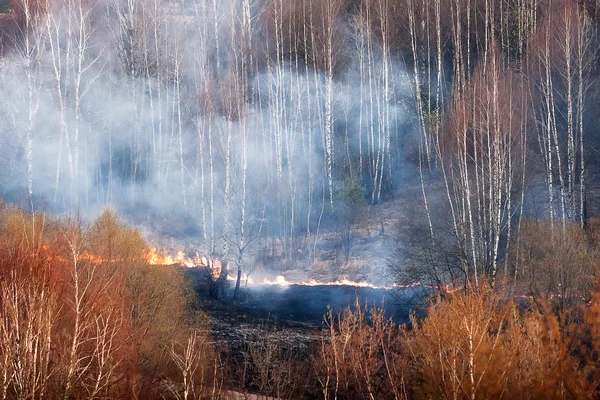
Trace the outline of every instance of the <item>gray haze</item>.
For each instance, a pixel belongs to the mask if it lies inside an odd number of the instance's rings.
[[[242,248],[260,237],[280,237],[282,254],[299,251],[295,239],[314,235],[322,224],[332,227],[352,209],[339,194],[348,182],[359,182],[365,204],[374,203],[414,172],[403,154],[415,146],[413,82],[400,58],[383,53],[375,38],[362,35],[344,10],[338,10],[333,42],[337,59],[323,62],[318,59],[328,44],[325,40],[313,37],[299,22],[290,22],[287,8],[247,1],[182,3],[157,0],[102,1],[84,10],[78,2],[56,2],[50,13],[36,15],[22,31],[14,33],[0,67],[0,192],[5,199],[24,204],[29,199],[51,211],[61,212],[79,209],[92,216],[106,206],[115,207],[154,239],[167,236],[200,238],[211,253],[235,258]],[[316,17],[314,31],[323,23]],[[315,47],[310,55],[307,42]],[[326,73],[331,63],[333,75]]]

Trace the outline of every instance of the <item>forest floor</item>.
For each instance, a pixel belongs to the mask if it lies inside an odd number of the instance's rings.
[[[356,301],[363,307],[385,307],[385,315],[399,323],[409,323],[409,316],[415,300],[423,293],[423,288],[395,289],[389,290],[347,286],[300,286],[256,285],[241,289],[239,300],[233,300],[233,286],[231,282],[219,300],[210,295],[209,275],[202,269],[186,269],[186,274],[189,278],[196,294],[200,308],[207,313],[211,321],[211,333],[213,340],[231,352],[241,357],[250,345],[267,336],[272,340],[301,352],[307,351],[313,345],[318,344],[325,314],[330,310],[336,315],[348,307],[354,307]]]
[[[351,232],[351,246],[348,259],[345,253],[342,233],[334,223],[325,224],[318,230],[314,227],[310,238],[300,237],[290,244],[279,238],[268,237],[257,240],[243,255],[243,273],[249,275],[252,281],[259,283],[266,279],[273,281],[278,276],[284,276],[287,282],[300,282],[312,279],[319,282],[334,282],[338,280],[345,279],[355,282],[367,282],[376,286],[389,287],[395,282],[394,272],[389,270],[390,263],[397,263],[399,255],[399,246],[421,222],[424,215],[420,187],[415,185],[405,185],[377,204],[364,206],[353,221]],[[174,254],[182,250],[189,256],[211,254],[210,244],[202,239],[200,231],[194,230],[194,220],[190,218],[180,218],[176,215],[167,217],[155,215],[151,215],[151,211],[140,213],[138,209],[136,218],[128,218],[129,222],[137,226],[142,226],[142,234],[153,245],[166,254]],[[284,255],[286,246],[293,248],[293,261]],[[235,266],[230,264],[230,274],[235,275]],[[222,243],[215,243],[216,252],[222,248]],[[230,252],[235,253],[236,249],[232,248]]]

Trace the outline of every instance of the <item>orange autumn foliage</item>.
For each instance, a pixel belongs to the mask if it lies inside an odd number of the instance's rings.
[[[123,224],[113,211],[106,211],[90,225],[77,215],[61,219],[48,216],[41,212],[29,213],[0,204],[0,330],[3,338],[0,344],[0,397],[5,398],[153,398],[172,394],[167,382],[178,379],[175,354],[167,349],[184,340],[194,331],[198,341],[206,342],[205,335],[195,332],[205,322],[191,310],[192,293],[178,268],[148,265],[145,258],[148,247],[137,231]],[[215,355],[203,347],[201,362],[212,368]],[[207,387],[213,378],[211,374],[198,383]],[[25,339],[35,350],[20,345]]]

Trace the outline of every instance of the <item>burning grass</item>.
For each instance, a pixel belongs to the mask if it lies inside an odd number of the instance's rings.
[[[0,330],[2,337],[0,344],[0,398],[152,398],[171,395],[168,382],[178,382],[175,353],[181,349],[174,344],[186,342],[188,335],[208,324],[206,319],[192,309],[193,293],[178,269],[148,264],[146,257],[148,248],[137,231],[121,223],[114,213],[107,211],[92,223],[86,223],[77,215],[65,218],[56,218],[40,213],[26,213],[15,208],[0,205]],[[214,360],[217,355],[211,350],[203,352],[202,369],[205,361]],[[206,386],[214,379],[212,373],[201,381]],[[173,347],[172,355],[166,350]]]
[[[597,397],[599,336],[600,295],[594,292],[590,301],[564,304],[557,298],[516,298],[499,290],[444,288],[445,297],[431,302],[426,317],[420,320],[413,317],[411,330],[389,318],[384,309],[356,302],[353,306],[331,309],[320,323],[306,324],[286,322],[274,323],[240,313],[239,304],[218,303],[221,311],[211,311],[212,322],[201,312],[186,272],[201,271],[210,281],[227,270],[218,261],[202,255],[187,256],[183,251],[168,255],[148,246],[136,230],[126,226],[109,210],[89,224],[77,216],[62,219],[0,205],[0,398],[117,398],[164,399],[195,398],[219,399],[251,393],[283,399],[302,398],[348,399],[491,398],[590,398]],[[289,275],[250,283],[251,287],[282,287],[281,292],[305,289],[310,298],[302,298],[285,308],[307,309],[320,292],[336,296],[342,290],[388,293],[387,289],[359,281],[295,280]]]

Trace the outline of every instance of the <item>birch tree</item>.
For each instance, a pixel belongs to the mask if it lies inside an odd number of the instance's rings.
[[[27,189],[30,200],[34,195],[33,178],[33,145],[36,125],[40,103],[40,96],[43,80],[41,68],[41,60],[43,48],[46,38],[43,21],[46,16],[45,3],[32,0],[19,0],[15,2],[16,12],[20,19],[17,23],[17,31],[18,35],[13,38],[25,76],[26,88],[22,99],[26,116],[22,132],[25,140],[25,144],[27,179]],[[21,126],[20,121],[15,120],[16,125]]]

